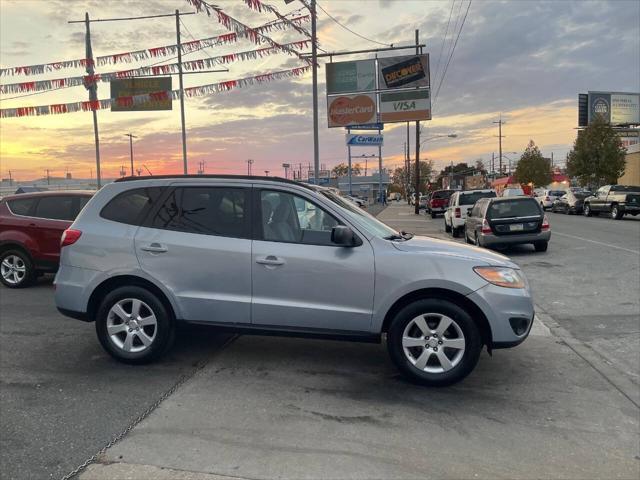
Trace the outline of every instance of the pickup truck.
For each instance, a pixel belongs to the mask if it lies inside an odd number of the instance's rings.
[[[616,220],[620,219],[626,214],[636,215],[640,214],[640,186],[612,185],[606,185],[599,188],[593,196],[587,197],[584,201],[584,206],[583,211],[585,216],[599,215],[601,213],[606,213]]]

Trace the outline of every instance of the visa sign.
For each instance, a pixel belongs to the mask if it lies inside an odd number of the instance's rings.
[[[412,121],[425,120],[431,119],[430,89],[419,89],[417,90],[380,94],[380,120],[386,123]]]
[[[351,146],[383,146],[383,135],[379,134],[364,135],[354,134],[346,134],[346,145]]]

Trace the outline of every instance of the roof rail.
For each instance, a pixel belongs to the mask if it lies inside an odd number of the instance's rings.
[[[140,176],[128,176],[119,178],[114,181],[114,183],[143,180],[174,179],[198,179],[202,178],[221,179],[255,180],[270,181],[297,185],[306,188],[312,189],[312,185],[301,182],[274,176],[260,176],[238,175],[214,174],[193,174],[189,175],[179,174],[170,174],[166,175]]]

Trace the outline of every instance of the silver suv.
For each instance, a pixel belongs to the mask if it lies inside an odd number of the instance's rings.
[[[126,363],[142,363],[157,359],[171,346],[177,322],[196,322],[247,334],[275,334],[379,342],[385,337],[392,360],[410,380],[429,385],[445,385],[461,380],[475,368],[483,345],[490,349],[516,346],[527,337],[533,321],[534,311],[528,283],[517,265],[504,256],[478,248],[395,231],[328,189],[269,177],[209,176],[170,176],[124,179],[106,186],[96,194],[62,238],[61,264],[55,280],[57,307],[63,314],[86,321],[95,321],[98,339],[109,354]]]

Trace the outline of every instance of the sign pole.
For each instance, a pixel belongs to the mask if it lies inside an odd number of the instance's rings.
[[[414,213],[419,216],[419,211],[420,205],[419,199],[420,173],[419,163],[420,155],[420,122],[416,120],[416,149],[415,172],[415,204]],[[416,54],[419,54],[419,30],[415,29]]]
[[[317,70],[318,66],[317,59],[317,23],[316,0],[311,0],[310,5],[311,14],[312,56],[312,81],[313,111],[313,128],[314,150],[314,175],[315,183],[318,184],[319,170],[319,148],[318,115],[318,87]]]
[[[381,146],[379,143],[378,147],[379,169],[379,200],[382,205],[383,202],[384,204],[382,194],[383,196],[382,187],[382,159],[381,150]],[[378,130],[378,134],[380,135],[382,130]]]
[[[183,162],[183,172],[186,176],[188,173],[186,138],[185,116],[184,103],[183,76],[181,44],[180,27],[180,13],[177,8],[175,12],[176,20],[177,50],[178,54],[179,91],[181,116],[182,138]]]
[[[93,76],[95,72],[94,67],[94,62],[91,43],[89,14],[86,11],[85,15],[86,37],[86,56],[87,62],[86,71],[89,76]],[[100,157],[99,138],[97,118],[97,110],[92,108],[93,123],[94,129],[96,164],[96,172],[97,188],[101,189],[101,178]],[[97,102],[97,84],[94,78],[88,87],[89,95],[89,100],[92,102]]]
[[[351,149],[351,145],[349,144],[347,145],[348,153],[348,177],[349,195],[352,196],[352,170]],[[347,134],[350,134],[351,130],[347,127]]]

